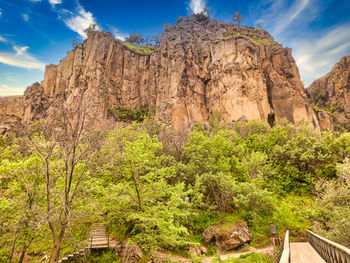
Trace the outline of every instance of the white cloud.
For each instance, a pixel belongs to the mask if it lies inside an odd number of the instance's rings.
[[[281,32],[285,29],[294,21],[295,21],[308,6],[310,2],[310,0],[298,0],[291,6],[285,14],[282,15],[283,19],[280,19],[275,28],[274,33],[277,34]]]
[[[28,0],[31,2],[41,2],[41,0]]]
[[[62,0],[49,0],[49,3],[53,6],[57,5],[58,4],[62,4]]]
[[[22,16],[23,20],[27,22],[29,19],[29,15],[27,14],[22,14]]]
[[[206,3],[205,0],[191,0],[189,4],[189,7],[191,11],[195,14],[197,14],[201,12],[203,12],[206,7]]]
[[[125,40],[127,36],[126,34],[120,32],[119,29],[111,25],[108,25],[109,30],[114,36],[116,38],[120,40],[125,41]]]
[[[9,41],[5,38],[1,36],[0,37],[0,42],[6,43],[7,42]]]
[[[77,10],[75,13],[70,12],[66,10],[64,12],[64,16],[68,16],[69,17],[63,20],[67,27],[73,31],[76,32],[84,39],[87,37],[83,30],[87,28],[92,24],[95,23],[96,25],[96,20],[91,12],[87,12],[81,5],[78,5]],[[97,26],[96,30],[99,30],[99,27]]]
[[[296,0],[292,2],[285,0],[276,0],[274,1],[270,0],[265,3],[259,6],[254,10],[258,16],[258,19],[254,23],[262,23],[274,36],[279,37],[283,36],[287,33],[296,28],[300,31],[300,28],[304,28],[303,29],[316,19],[321,11],[322,7],[320,4],[320,0]]]
[[[19,95],[23,95],[25,89],[23,88],[11,87],[7,85],[1,85],[0,88],[0,96],[10,96]]]
[[[45,66],[45,63],[38,60],[30,54],[28,53],[27,52],[28,47],[24,46],[25,47],[14,46],[13,48],[15,52],[0,52],[0,63],[1,63],[17,67],[29,69],[37,69],[44,70]]]
[[[294,56],[301,72],[302,78],[305,78],[306,83],[309,84],[316,79],[326,74],[341,57],[350,53],[350,24],[346,24],[332,29],[320,37],[314,35],[304,39],[301,39],[293,43],[294,52]]]
[[[3,13],[2,14],[2,9],[0,7],[0,17],[1,17]]]

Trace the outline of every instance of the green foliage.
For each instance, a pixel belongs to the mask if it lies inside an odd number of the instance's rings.
[[[145,46],[143,46],[127,42],[128,41],[116,40],[119,42],[125,46],[125,47],[134,52],[143,55],[150,55],[154,52],[158,51],[159,49],[159,47],[155,46],[149,46],[151,45]]]
[[[112,252],[114,251],[109,251],[105,252],[100,253],[102,254],[91,255],[87,258],[87,262],[94,263],[121,263],[121,260],[118,258],[117,257],[115,253]]]
[[[272,259],[265,255],[257,253],[247,253],[249,254],[242,255],[238,258],[230,258],[222,262],[237,263],[270,263],[274,262]],[[218,262],[216,261],[211,261],[214,262]]]
[[[119,107],[115,109],[108,109],[108,114],[112,116],[117,120],[128,122],[134,122],[132,121],[141,122],[145,120],[145,118],[146,118],[152,114],[152,111],[148,111],[144,109],[139,109],[133,110]]]
[[[126,42],[128,42],[134,44],[142,44],[144,41],[144,39],[142,35],[141,34],[137,34],[135,31],[134,33],[130,34],[130,36],[126,38]]]
[[[210,130],[204,130],[200,124],[196,125],[191,133],[186,136],[161,125],[147,116],[147,110],[130,111],[123,108],[109,111],[114,117],[133,123],[118,125],[103,136],[98,137],[96,147],[88,147],[93,137],[84,137],[73,153],[81,157],[74,162],[75,168],[72,172],[71,188],[77,186],[80,174],[84,177],[71,204],[69,225],[62,242],[62,254],[70,253],[83,246],[88,235],[90,223],[99,221],[105,223],[111,236],[120,241],[128,239],[130,244],[137,243],[150,258],[155,250],[186,251],[189,244],[201,244],[203,231],[212,224],[223,228],[232,226],[238,221],[246,221],[253,235],[252,246],[261,247],[269,244],[269,224],[277,225],[280,236],[287,229],[291,230],[291,240],[305,240],[307,230],[314,222],[321,234],[346,245],[350,239],[349,229],[350,199],[350,134],[346,133],[321,132],[304,123],[293,125],[279,122],[272,128],[267,123],[256,121],[231,124],[229,130],[220,122],[220,114],[212,114],[210,121]],[[65,210],[63,205],[66,173],[71,163],[65,161],[74,155],[66,146],[72,142],[63,132],[55,139],[44,137],[45,133],[38,130],[30,138],[30,145],[26,140],[0,136],[0,260],[7,262],[11,255],[13,240],[17,237],[13,255],[17,255],[24,251],[34,257],[48,257],[51,246],[51,233],[46,214],[46,161],[49,165],[53,211],[51,217],[54,229],[58,229]],[[239,259],[231,259],[227,262],[270,262],[259,255],[251,254]],[[92,257],[90,262],[120,262],[109,253]],[[214,243],[208,246],[211,254],[215,252]]]

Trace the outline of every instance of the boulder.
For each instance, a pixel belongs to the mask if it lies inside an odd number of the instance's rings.
[[[223,250],[227,251],[232,250],[252,240],[253,236],[250,232],[248,227],[245,222],[237,222],[232,226],[225,226],[227,225],[219,226],[211,226],[204,231],[203,236],[203,240],[207,243],[215,241],[216,246]]]
[[[123,242],[116,246],[116,255],[120,258],[121,258],[122,263],[136,263],[140,262],[141,258],[143,257],[143,253],[141,249],[138,245],[133,243],[129,243],[128,240],[123,241]]]

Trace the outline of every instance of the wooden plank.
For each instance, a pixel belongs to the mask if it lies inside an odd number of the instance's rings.
[[[308,242],[294,242],[290,243],[290,262],[293,263],[326,263],[322,258],[314,249]]]

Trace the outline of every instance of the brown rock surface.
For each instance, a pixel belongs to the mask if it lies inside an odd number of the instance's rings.
[[[134,244],[130,244],[129,245],[128,240],[127,240],[124,241],[115,247],[117,256],[119,256],[122,262],[123,263],[139,263],[143,255],[143,253],[141,249],[138,245]]]
[[[164,123],[171,123],[177,130],[188,130],[197,122],[207,123],[211,113],[220,112],[225,122],[256,119],[269,121],[272,125],[276,120],[285,118],[291,123],[304,119],[318,127],[316,115],[309,103],[300,80],[299,73],[290,49],[282,47],[265,31],[229,24],[214,20],[199,22],[193,17],[185,17],[175,26],[166,25],[160,48],[149,55],[143,55],[130,50],[122,43],[114,38],[112,34],[104,32],[96,32],[90,33],[87,40],[68,53],[66,57],[56,66],[50,65],[46,67],[44,79],[41,84],[37,83],[27,89],[25,93],[23,123],[27,125],[39,118],[53,118],[62,103],[73,111],[81,102],[90,108],[90,117],[95,120],[95,127],[107,127],[115,121],[108,116],[108,110],[120,107],[130,109],[155,108],[157,118]]]
[[[249,230],[248,225],[244,222],[238,222],[234,225],[229,227],[225,226],[211,226],[204,231],[203,236],[203,241],[207,243],[215,241],[216,246],[223,250],[228,251],[236,248],[242,245],[247,242],[251,241],[253,237]]]
[[[350,116],[350,55],[345,57],[344,57],[337,63],[333,67],[331,71],[324,76],[320,78],[313,82],[307,90],[312,102],[319,108],[332,113],[334,119],[335,125],[343,126],[346,128],[350,128],[349,124]],[[322,118],[319,118],[321,123],[322,127]]]
[[[20,128],[23,115],[23,96],[15,96],[11,97],[1,97],[0,100],[0,135],[4,134],[9,130],[18,131]]]

